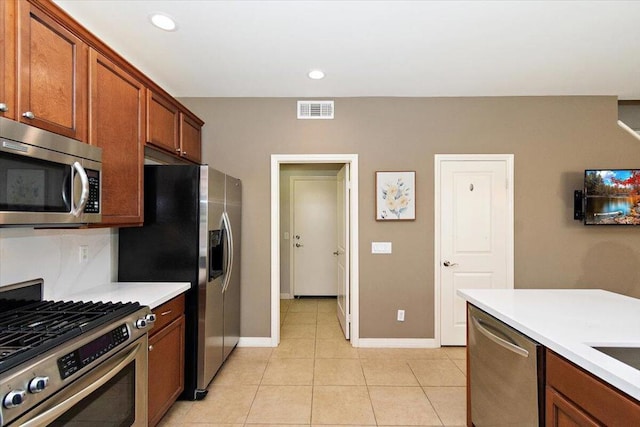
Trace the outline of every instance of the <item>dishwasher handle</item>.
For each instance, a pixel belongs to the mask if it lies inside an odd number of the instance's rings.
[[[476,329],[489,339],[504,348],[525,358],[528,358],[529,352],[525,349],[500,337],[489,331],[486,327],[490,327],[489,325],[483,322],[475,317],[470,317]]]

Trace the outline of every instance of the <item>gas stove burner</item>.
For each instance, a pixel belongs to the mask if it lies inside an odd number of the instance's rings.
[[[12,306],[12,300],[0,300],[0,306],[5,309],[0,312],[0,373],[5,371],[56,346],[61,344],[97,327],[124,317],[134,312],[140,308],[139,303],[123,303],[40,301]]]
[[[4,347],[0,347],[0,360],[1,360],[20,350],[22,348],[20,347],[2,346]]]

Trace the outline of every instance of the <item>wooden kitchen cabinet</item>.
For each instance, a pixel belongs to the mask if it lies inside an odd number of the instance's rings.
[[[90,114],[91,120],[89,138],[90,144],[103,148],[102,195],[102,224],[134,225],[143,223],[143,178],[144,146],[143,142],[145,118],[145,88],[143,84],[116,63],[98,52],[91,50],[90,57]]]
[[[180,148],[180,109],[173,101],[148,88],[147,93],[147,130],[146,143],[167,151],[172,154],[179,154]]]
[[[184,389],[184,345],[185,327],[184,304],[184,293],[153,310],[156,315],[156,321],[149,333],[148,376],[148,420],[149,426],[156,426]]]
[[[17,47],[17,69],[19,73],[15,118],[22,122],[85,142],[87,141],[88,55],[88,45],[43,9],[36,5],[36,1],[18,1],[17,6]]]
[[[201,129],[204,123],[195,117],[190,116],[181,112],[180,139],[180,149],[181,147],[180,155],[185,158],[195,163],[201,164]]]
[[[15,36],[15,3],[7,1],[0,1],[0,116],[12,119],[15,119]]]
[[[147,89],[147,133],[146,144],[162,150],[173,156],[177,156],[200,165],[201,159],[201,129],[204,123],[196,117],[182,110],[175,101],[151,89]]]
[[[546,350],[546,427],[559,426],[619,426],[640,425],[640,402],[634,399],[551,351]]]

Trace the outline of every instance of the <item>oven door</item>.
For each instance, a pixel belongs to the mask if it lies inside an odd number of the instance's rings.
[[[130,426],[147,426],[147,351],[148,341],[146,334],[82,376],[13,423],[12,424],[26,427],[55,426],[81,426],[94,425],[119,427]]]

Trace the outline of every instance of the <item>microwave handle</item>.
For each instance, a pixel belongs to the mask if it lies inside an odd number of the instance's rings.
[[[75,201],[72,199],[71,214],[76,217],[79,217],[83,210],[88,200],[89,190],[89,183],[87,175],[84,169],[81,164],[77,161],[73,163],[72,168],[75,169],[81,180],[82,190],[78,204],[76,207],[73,206]]]

